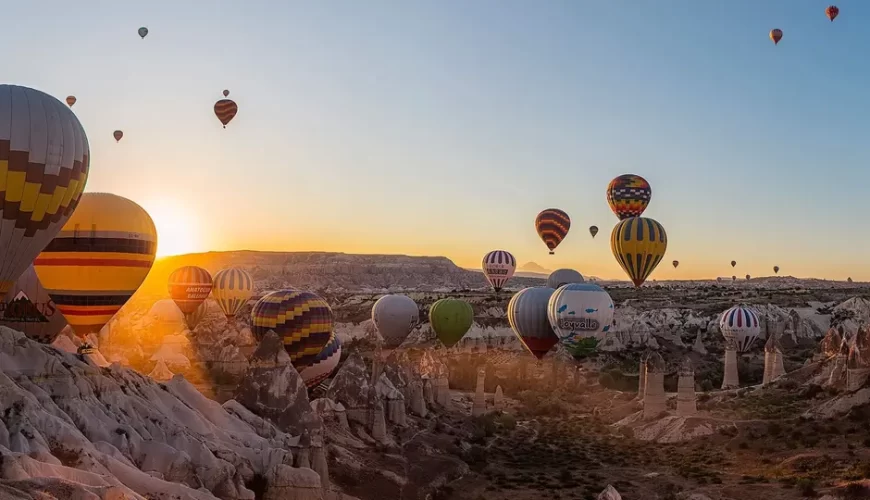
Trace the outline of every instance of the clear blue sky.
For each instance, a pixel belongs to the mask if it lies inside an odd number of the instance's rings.
[[[870,243],[863,201],[870,185],[868,123],[870,1],[840,2],[841,15],[831,24],[824,15],[825,2],[801,0],[656,1],[508,0],[278,2],[274,1],[48,1],[4,4],[0,45],[6,47],[0,81],[36,87],[60,98],[77,95],[75,110],[89,134],[93,163],[87,191],[110,191],[136,200],[154,215],[166,251],[248,248],[448,255],[461,265],[475,266],[486,251],[499,247],[551,269],[562,266],[605,277],[624,277],[609,251],[608,236],[616,220],[606,204],[604,190],[610,178],[626,172],[642,174],[653,186],[653,200],[646,213],[668,229],[670,249],[653,279],[731,276],[730,259],[740,262],[735,274],[766,275],[776,263],[785,275],[870,279],[870,269],[859,255]],[[533,230],[535,213],[552,205],[567,210],[575,224],[552,258]],[[210,109],[225,87],[241,107],[237,118],[223,131]],[[785,31],[778,47],[767,38],[770,28]],[[110,136],[117,127],[126,133],[119,145]],[[592,223],[602,228],[594,241],[586,230]],[[144,41],[135,32],[144,24],[151,32]],[[680,259],[677,272],[668,263]]]

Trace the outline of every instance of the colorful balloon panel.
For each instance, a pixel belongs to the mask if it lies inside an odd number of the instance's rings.
[[[41,343],[50,344],[67,325],[67,321],[57,307],[46,290],[39,281],[32,265],[25,271],[6,295],[0,305],[0,325],[8,327],[22,332],[29,338]]]
[[[617,217],[621,220],[631,217],[640,217],[647,207],[651,199],[651,188],[649,184],[643,177],[633,174],[624,174],[615,178],[609,183],[606,193],[607,201],[611,209]]]
[[[315,357],[310,366],[303,368],[299,373],[306,387],[310,389],[318,385],[331,376],[337,367],[340,361],[342,350],[342,344],[337,336],[334,332],[330,334],[330,339],[320,352]]]
[[[485,276],[495,291],[499,291],[514,274],[516,267],[516,260],[511,253],[503,250],[497,250],[489,252],[485,255],[482,261],[482,268]]]
[[[254,306],[251,313],[252,325],[252,332],[259,341],[271,330],[275,332],[283,341],[284,346],[295,368],[299,370],[312,365],[317,356],[329,341],[334,327],[333,313],[328,303],[321,297],[311,292],[300,290],[283,290],[270,293],[261,298]]]
[[[214,277],[212,291],[212,295],[219,306],[224,313],[228,320],[232,320],[236,315],[253,295],[253,279],[249,273],[243,269],[236,267],[220,270]]]
[[[572,269],[559,269],[554,271],[548,276],[547,285],[549,288],[556,289],[566,284],[577,283],[582,283],[586,281],[580,272]]]
[[[559,340],[550,324],[548,317],[548,303],[555,290],[551,288],[532,287],[524,289],[514,295],[508,305],[507,314],[509,323],[513,331],[525,348],[540,360]]]
[[[410,298],[404,295],[395,294],[393,295],[386,295],[378,299],[372,307],[372,320],[384,342],[383,347],[387,349],[393,349],[400,346],[419,322],[419,309],[416,303]]]
[[[32,263],[34,259],[58,233],[67,221],[79,202],[88,177],[90,153],[87,136],[79,121],[70,109],[54,97],[33,89],[11,85],[0,85],[0,263],[0,294],[5,294]]]
[[[610,331],[613,320],[614,307],[611,297],[604,289],[594,283],[576,283],[562,286],[553,293],[548,302],[548,319],[556,335],[564,342],[568,344],[575,344],[586,338],[594,338],[601,340],[606,332]]]
[[[752,309],[742,305],[738,305],[731,308],[721,314],[719,324],[720,330],[724,338],[729,342],[733,342],[738,352],[746,352],[758,337],[761,331],[760,322],[757,313]]]
[[[437,337],[445,347],[451,347],[460,341],[472,326],[474,314],[472,306],[463,300],[451,298],[447,298],[439,300],[432,304],[429,311],[429,318],[430,324]]]
[[[200,267],[194,266],[184,266],[173,271],[170,275],[168,281],[168,285],[169,295],[181,311],[185,314],[191,314],[202,304],[209,295],[213,286],[213,280],[208,271]]]
[[[639,288],[661,261],[666,251],[667,245],[667,235],[662,225],[651,218],[633,217],[621,221],[614,227],[611,237],[611,248],[614,255],[620,265],[632,281]]]
[[[544,210],[537,215],[535,222],[536,231],[547,247],[552,255],[555,249],[563,240],[570,229],[571,221],[567,213],[558,209],[551,208]]]
[[[144,280],[153,264],[157,247],[157,233],[152,219],[144,209],[131,200],[109,193],[86,193],[81,197],[78,207],[60,232],[34,261],[36,273],[57,306],[77,334],[81,336],[99,331],[132,296]]]
[[[216,102],[214,106],[214,113],[223,125],[224,128],[234,117],[238,111],[238,105],[232,100],[224,98]]]

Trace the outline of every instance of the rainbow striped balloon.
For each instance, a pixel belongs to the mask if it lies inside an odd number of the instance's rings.
[[[281,338],[295,368],[301,370],[311,365],[330,340],[334,325],[333,313],[328,303],[318,295],[308,291],[287,289],[270,293],[261,298],[254,306],[251,313],[252,331],[257,339],[261,340],[271,329]]]

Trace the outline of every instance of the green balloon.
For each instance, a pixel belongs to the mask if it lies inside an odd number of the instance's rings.
[[[438,338],[445,347],[451,347],[461,340],[470,328],[473,322],[474,313],[471,305],[463,300],[451,298],[447,298],[439,300],[432,304],[429,311],[429,321]]]

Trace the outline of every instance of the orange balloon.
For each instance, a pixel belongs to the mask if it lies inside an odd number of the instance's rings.
[[[773,29],[772,31],[771,29],[769,36],[771,40],[775,43],[775,46],[782,39],[783,35],[783,33],[781,29]]]

